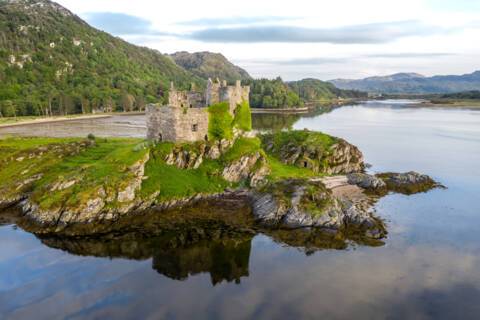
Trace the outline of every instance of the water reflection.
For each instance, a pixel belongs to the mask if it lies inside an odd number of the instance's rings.
[[[178,232],[166,232],[164,236],[147,238],[140,234],[129,234],[107,239],[79,239],[57,238],[41,238],[42,243],[52,248],[60,249],[76,255],[115,258],[123,258],[139,260],[152,259],[152,268],[159,273],[176,280],[186,280],[189,276],[204,273],[209,273],[213,286],[223,281],[240,283],[240,278],[249,276],[249,260],[253,235],[240,233],[225,235],[221,229],[201,229],[197,228]]]

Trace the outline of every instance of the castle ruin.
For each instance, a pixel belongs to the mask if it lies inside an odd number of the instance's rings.
[[[228,102],[230,112],[233,117],[238,104],[249,100],[250,86],[242,86],[239,79],[234,86],[229,86],[226,81],[219,82],[220,80],[213,81],[209,79],[204,93],[197,92],[193,83],[190,91],[180,91],[176,89],[172,83],[170,88],[168,105],[161,106],[157,104],[151,104],[146,107],[147,131],[147,138],[156,141],[185,142],[190,142],[208,139],[208,123],[209,119],[208,106],[222,102]]]

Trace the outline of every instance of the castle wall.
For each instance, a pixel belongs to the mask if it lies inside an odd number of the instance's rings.
[[[186,142],[204,140],[208,133],[208,113],[207,108],[173,108],[169,106],[148,105],[146,109],[147,129],[147,138],[157,141]]]
[[[169,93],[169,106],[177,108],[199,108],[204,106],[205,102],[204,96],[200,93],[183,91],[171,90]]]

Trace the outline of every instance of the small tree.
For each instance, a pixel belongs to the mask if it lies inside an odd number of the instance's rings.
[[[135,99],[133,95],[126,93],[128,92],[123,92],[122,95],[121,99],[122,107],[124,112],[128,112],[133,110],[134,102],[135,104]]]
[[[1,103],[1,114],[5,117],[16,117],[16,110],[15,106],[11,100],[6,100]]]

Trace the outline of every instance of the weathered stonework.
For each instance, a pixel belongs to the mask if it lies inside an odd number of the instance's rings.
[[[158,141],[170,141],[174,142],[191,141],[196,141],[204,139],[207,139],[208,129],[208,113],[207,108],[173,108],[169,106],[152,105],[146,106],[147,124],[147,138]]]
[[[220,82],[218,79],[214,82],[209,78],[206,90],[204,94],[196,92],[192,84],[192,91],[177,91],[172,83],[169,93],[169,102],[167,106],[162,106],[153,104],[146,106],[147,126],[147,138],[152,140],[159,141],[186,142],[208,139],[208,106],[221,102],[229,102],[230,109],[231,114],[234,115],[236,107],[244,101],[248,101],[249,98],[250,86],[241,86],[240,81],[237,81],[235,86],[228,86],[226,81]]]

